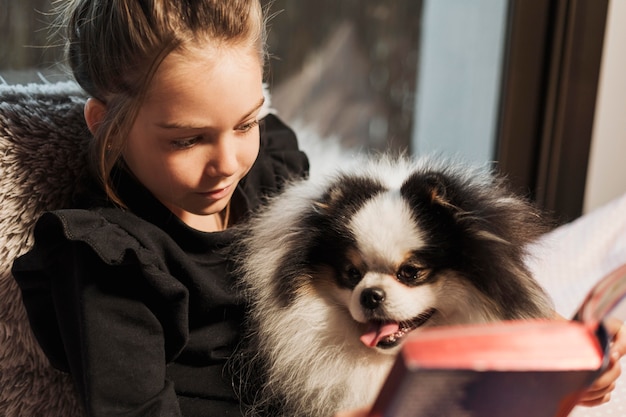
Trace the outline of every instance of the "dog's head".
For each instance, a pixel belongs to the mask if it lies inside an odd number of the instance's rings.
[[[307,204],[300,204],[303,198],[288,200],[275,214],[283,216],[283,237],[273,240],[283,248],[270,282],[274,289],[274,298],[286,307],[305,297],[322,297],[331,309],[349,317],[352,327],[345,330],[348,335],[379,351],[394,352],[406,335],[419,327],[547,315],[549,303],[539,287],[530,276],[524,264],[525,246],[546,229],[535,207],[509,191],[502,179],[489,172],[457,164],[437,163],[427,160],[411,163],[387,160],[369,167],[339,174],[323,186],[316,195],[307,195]]]

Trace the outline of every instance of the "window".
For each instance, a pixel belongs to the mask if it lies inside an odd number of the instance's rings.
[[[527,191],[543,207],[553,212],[561,222],[573,220],[582,213],[587,169],[607,12],[608,0],[561,0],[547,2],[543,0],[513,0],[510,4],[509,36],[503,81],[501,114],[496,158],[502,168],[522,191]]]
[[[273,0],[268,43],[272,54],[267,74],[273,104],[280,116],[297,129],[313,129],[321,136],[338,138],[347,146],[363,149],[408,150],[415,153],[436,152],[459,155],[474,161],[495,162],[520,192],[528,194],[564,222],[580,215],[582,209],[608,0],[370,0],[303,0],[299,1]],[[61,55],[61,47],[41,48],[47,43],[50,1],[32,0],[19,2],[0,1],[0,31],[3,41],[0,45],[0,76],[8,83],[67,78],[55,64]]]

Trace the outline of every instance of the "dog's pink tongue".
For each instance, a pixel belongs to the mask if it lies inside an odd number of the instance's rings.
[[[387,323],[371,323],[369,327],[365,333],[359,338],[366,346],[370,347],[374,347],[378,344],[380,340],[399,331],[399,327],[398,323],[392,322]]]

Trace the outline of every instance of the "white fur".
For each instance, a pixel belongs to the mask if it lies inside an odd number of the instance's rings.
[[[423,246],[422,233],[412,219],[410,209],[397,190],[393,190],[376,197],[369,201],[351,220],[347,227],[355,234],[359,243],[359,249],[367,259],[373,262],[380,259],[381,262],[390,262],[398,264],[403,260],[402,256],[412,249]],[[393,213],[393,216],[380,216],[381,213]],[[383,241],[387,245],[380,245]]]

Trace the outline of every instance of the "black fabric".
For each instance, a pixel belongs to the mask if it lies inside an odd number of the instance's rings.
[[[186,226],[122,169],[117,175],[117,191],[128,206],[128,210],[111,207],[99,192],[79,200],[78,207],[45,213],[35,227],[35,244],[32,250],[15,261],[12,271],[22,291],[23,299],[35,335],[54,366],[72,374],[89,414],[95,416],[240,416],[240,410],[225,363],[239,339],[245,305],[228,273],[230,265],[220,251],[231,243],[234,235],[228,230],[216,233],[204,233]],[[294,134],[274,115],[263,119],[260,154],[251,171],[238,187],[234,196],[235,217],[241,220],[269,195],[279,191],[287,178],[306,176],[308,161],[298,149]]]

